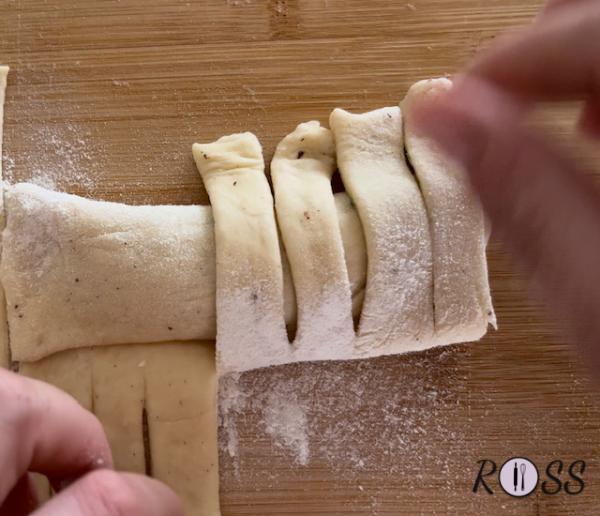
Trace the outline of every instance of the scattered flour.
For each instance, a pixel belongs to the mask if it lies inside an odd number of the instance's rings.
[[[88,194],[93,192],[96,185],[92,171],[97,156],[89,150],[88,137],[85,131],[76,124],[69,123],[55,126],[51,125],[41,125],[27,133],[25,145],[29,145],[32,150],[23,158],[27,163],[17,163],[17,158],[11,155],[7,148],[4,158],[4,178],[13,184],[17,179],[21,182],[30,182],[51,190],[61,190],[76,186],[84,193]]]
[[[250,435],[261,434],[270,438],[274,448],[283,450],[286,462],[291,458],[297,466],[304,467],[314,461],[326,463],[328,467],[348,477],[372,468],[386,467],[390,474],[405,472],[407,462],[413,466],[425,460],[433,460],[440,471],[449,469],[449,454],[431,448],[429,440],[448,442],[449,447],[461,446],[464,430],[458,423],[462,418],[449,417],[458,410],[463,410],[459,400],[464,391],[464,378],[459,373],[455,363],[462,353],[453,348],[449,350],[433,350],[424,354],[382,358],[364,361],[295,364],[222,378],[220,388],[221,433],[220,444],[222,452],[232,460],[236,474],[253,475],[246,467],[243,445]]]
[[[266,433],[274,439],[276,444],[292,451],[298,464],[307,465],[309,457],[309,441],[307,417],[308,407],[305,401],[298,399],[297,395],[286,385],[283,392],[269,392],[264,407],[264,424]]]
[[[227,0],[227,5],[234,7],[238,7],[242,6],[251,5],[253,2],[253,0]]]

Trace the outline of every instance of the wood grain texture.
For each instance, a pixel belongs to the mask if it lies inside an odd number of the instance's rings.
[[[542,1],[498,0],[283,0],[132,1],[10,0],[0,3],[0,60],[12,67],[7,94],[4,159],[5,173],[11,181],[37,179],[64,190],[96,198],[137,203],[187,203],[208,201],[190,155],[193,141],[209,141],[233,131],[251,130],[259,136],[269,159],[277,142],[299,122],[312,119],[326,121],[332,107],[363,110],[397,103],[415,80],[457,71],[479,48],[489,43],[499,32],[530,22]],[[223,515],[278,514],[368,514],[596,514],[600,499],[598,445],[600,438],[600,406],[597,394],[564,340],[553,336],[556,329],[537,304],[527,301],[523,278],[513,269],[499,242],[492,242],[489,267],[500,329],[475,346],[457,346],[416,355],[345,364],[296,365],[245,375],[241,382],[258,400],[239,415],[239,454],[234,460],[221,451],[221,494]],[[586,490],[579,496],[537,494],[515,501],[497,490],[495,496],[470,492],[480,458],[494,459],[499,464],[513,455],[526,455],[542,467],[552,459],[586,459]],[[310,455],[306,465],[295,464],[293,455],[266,432],[265,413],[271,405],[264,392],[289,392],[290,404],[304,407],[310,436]],[[566,106],[543,112],[539,121],[576,152],[585,154],[586,169],[600,171],[598,152],[569,142],[574,107]]]

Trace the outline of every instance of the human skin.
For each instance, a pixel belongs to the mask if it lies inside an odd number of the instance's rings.
[[[141,514],[153,516],[183,516],[183,509],[176,495],[167,487],[156,480],[139,475],[115,472],[112,468],[112,457],[107,440],[101,425],[94,415],[84,409],[71,397],[53,386],[21,376],[0,368],[0,466],[2,470],[0,477],[0,516],[18,516],[33,513],[38,516],[80,515],[85,516],[108,516],[128,514]],[[34,490],[28,471],[46,474],[58,494],[38,509]]]
[[[553,316],[561,322],[597,378],[600,374],[600,194],[592,181],[581,172],[576,161],[567,157],[549,137],[525,124],[529,108],[537,102],[580,100],[582,104],[578,127],[583,137],[600,138],[600,31],[600,3],[593,0],[561,0],[550,2],[532,25],[518,33],[507,36],[477,58],[456,80],[452,91],[416,106],[415,115],[419,132],[435,140],[446,153],[464,166],[495,230],[531,283],[532,289],[545,303]]]
[[[435,139],[446,152],[463,163],[495,228],[552,311],[568,325],[577,343],[599,376],[600,369],[600,194],[578,169],[577,164],[562,155],[547,138],[522,124],[528,104],[542,100],[583,100],[580,128],[589,135],[600,138],[600,37],[600,4],[595,0],[560,0],[551,2],[531,27],[516,35],[510,35],[474,61],[449,94],[433,99],[415,111],[422,132]],[[109,447],[99,421],[66,394],[51,386],[0,369],[0,464],[4,470],[0,478],[0,516],[27,514],[37,506],[27,471],[45,473],[60,493],[34,513],[39,516],[140,514],[177,516],[184,513],[174,492],[156,481],[142,476],[113,472]]]

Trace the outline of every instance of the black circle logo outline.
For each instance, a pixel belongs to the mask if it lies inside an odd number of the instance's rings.
[[[513,498],[526,498],[536,491],[540,480],[539,471],[536,464],[532,460],[525,456],[514,456],[505,461],[499,469],[498,472],[498,481],[500,486],[504,492],[508,495]],[[536,471],[537,477],[536,483],[534,487],[528,494],[520,496],[516,496],[507,491],[502,484],[500,476],[501,472],[505,465],[511,461],[515,460],[518,459],[524,459],[530,462]]]

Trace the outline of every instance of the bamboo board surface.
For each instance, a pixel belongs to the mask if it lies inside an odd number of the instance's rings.
[[[277,142],[300,122],[312,119],[325,121],[333,107],[361,110],[396,104],[415,80],[454,72],[501,31],[527,23],[537,12],[542,2],[514,0],[348,0],[68,1],[6,0],[0,3],[0,61],[11,66],[7,95],[4,155],[5,174],[10,181],[35,180],[52,187],[94,198],[141,204],[208,202],[191,157],[191,144],[248,129],[259,136],[269,160]],[[492,287],[500,328],[477,345],[435,350],[423,354],[344,364],[297,365],[246,375],[241,382],[258,398],[238,415],[239,445],[235,459],[221,449],[221,497],[223,515],[308,514],[597,514],[600,501],[600,406],[596,390],[538,305],[527,300],[523,280],[513,268],[499,243],[493,240],[490,252]],[[495,495],[471,492],[480,459],[493,459],[499,465],[512,456],[528,456],[542,470],[554,459],[587,461],[584,492],[577,496],[544,494],[539,490],[524,500],[511,499],[493,482]],[[265,393],[282,392],[307,432],[285,446],[267,430],[280,409]],[[572,112],[568,107],[548,114],[544,123],[562,139],[571,126]],[[307,444],[308,456],[297,453]],[[600,164],[592,155],[587,165]]]

